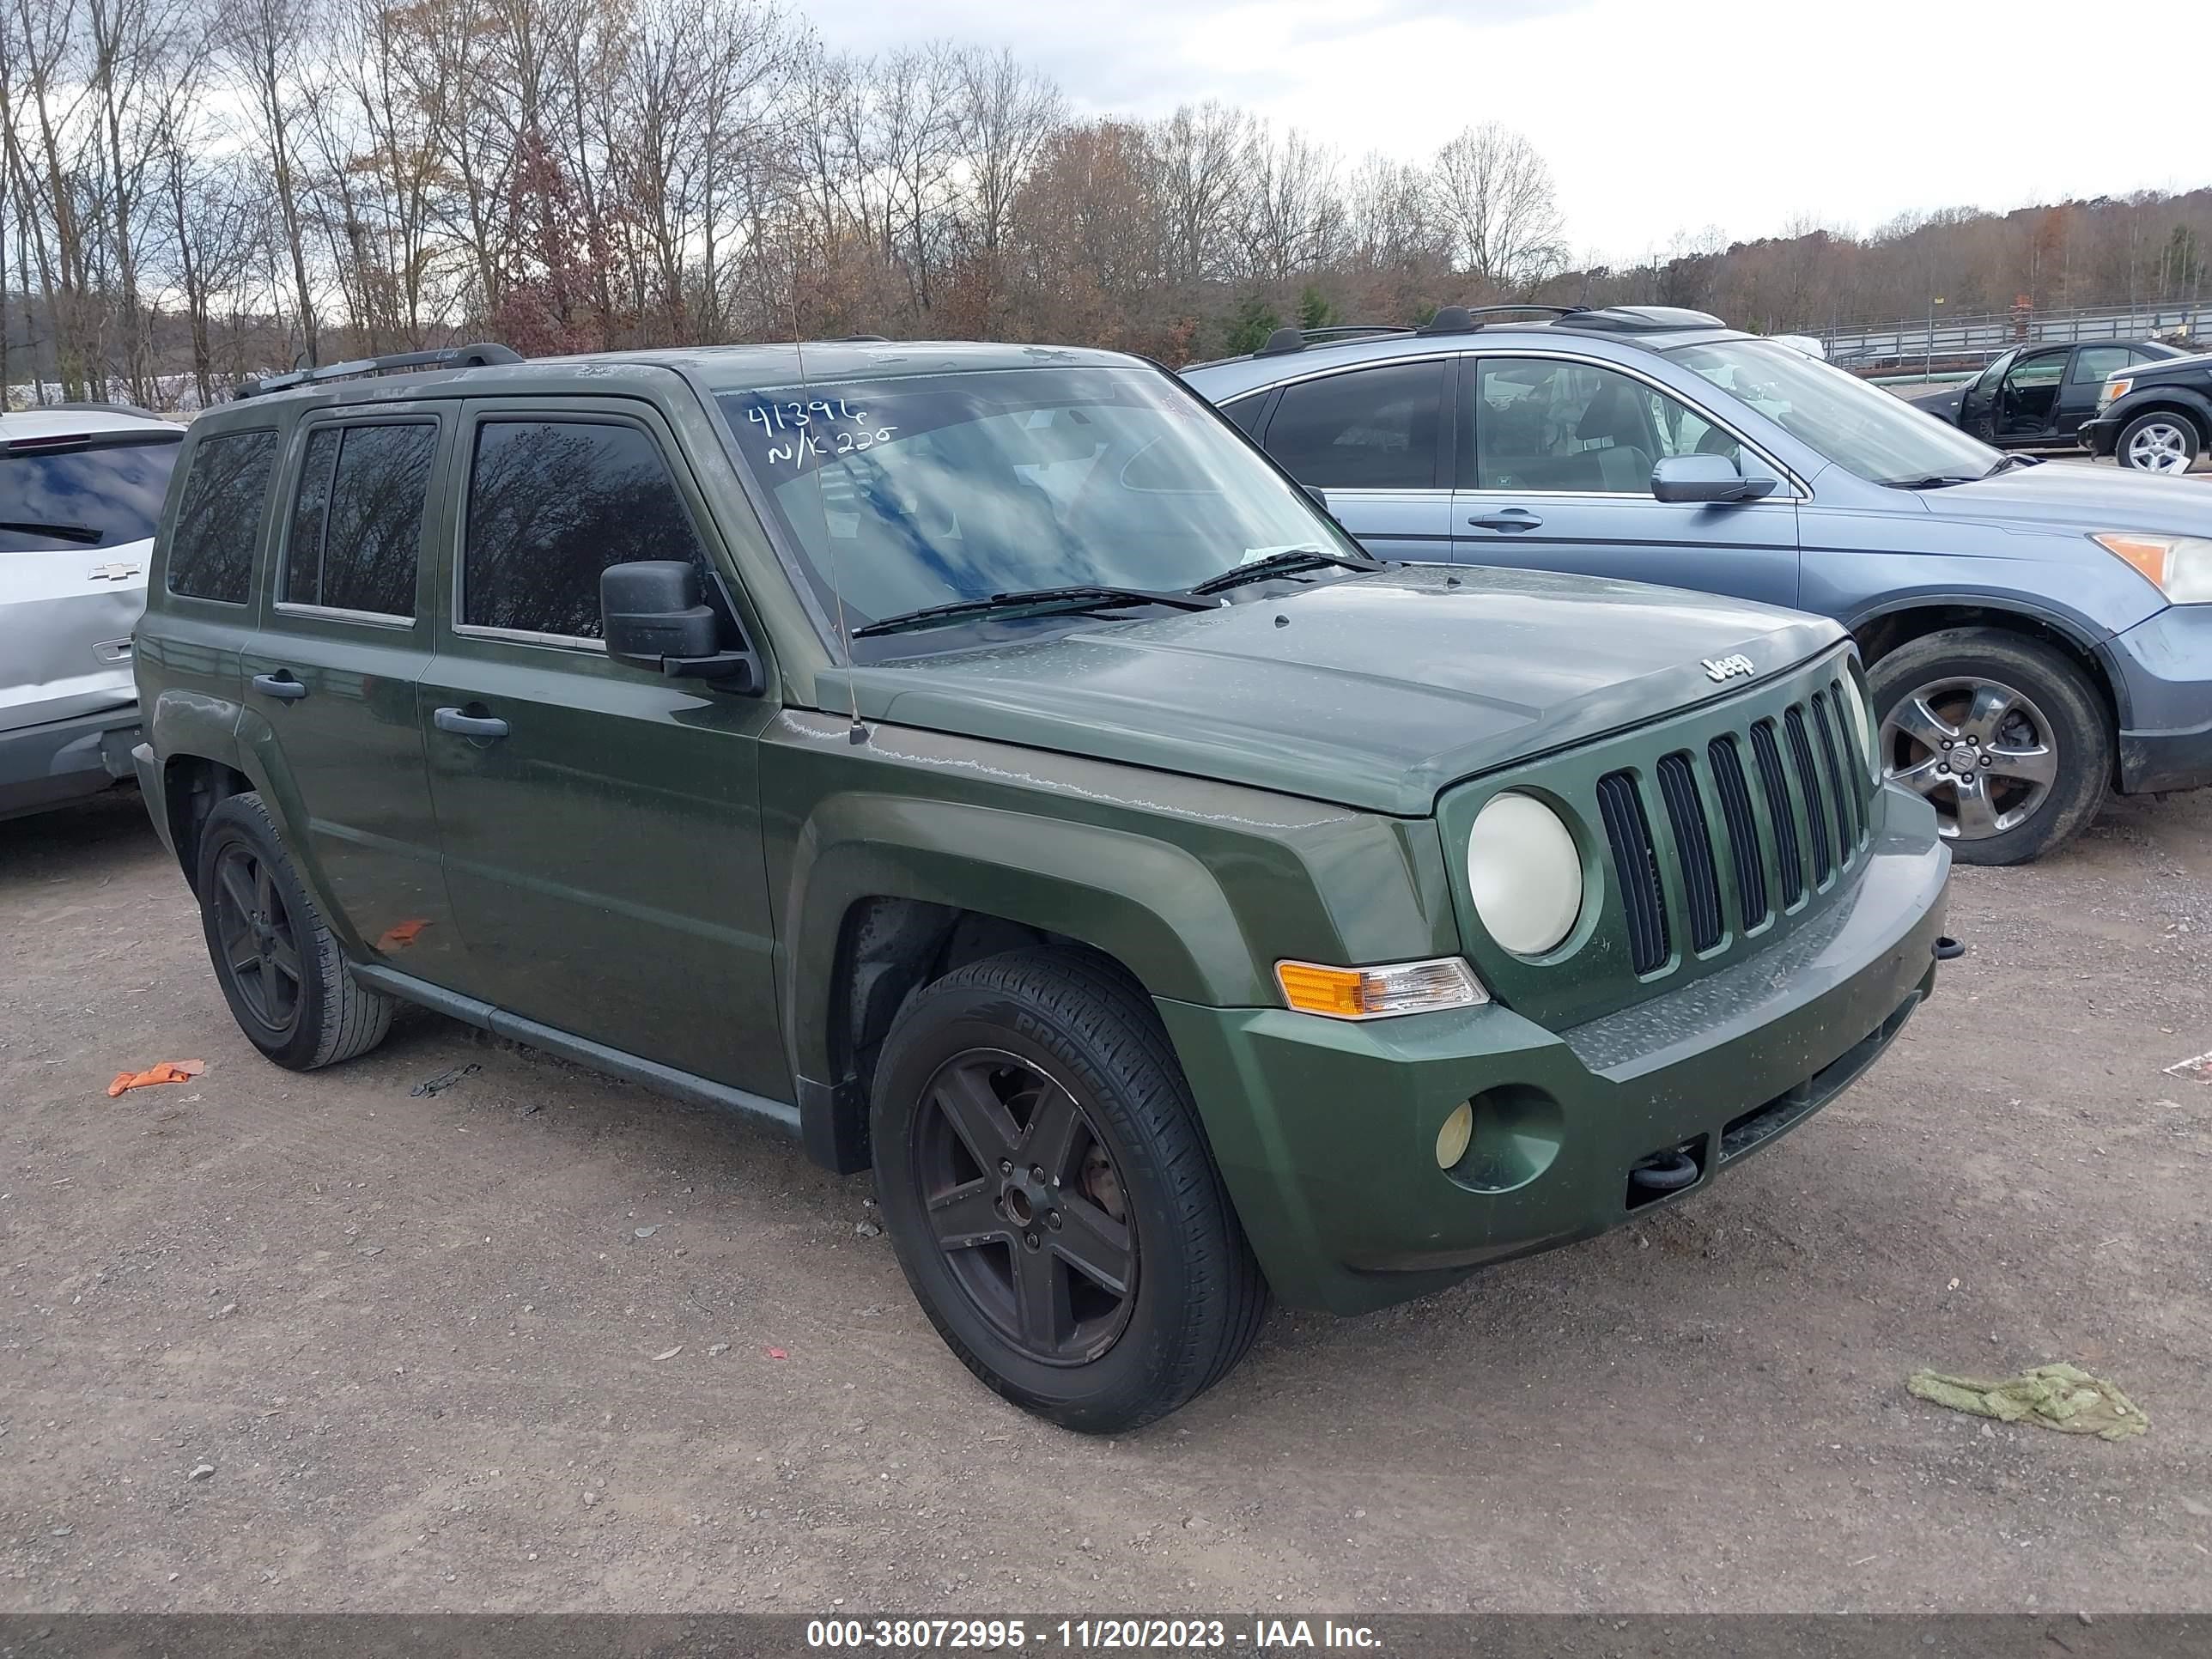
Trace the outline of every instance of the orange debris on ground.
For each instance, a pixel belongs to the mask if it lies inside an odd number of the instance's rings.
[[[198,1060],[187,1060],[179,1061],[162,1062],[139,1073],[119,1073],[107,1087],[106,1093],[111,1099],[135,1088],[188,1081],[204,1073],[205,1061]]]

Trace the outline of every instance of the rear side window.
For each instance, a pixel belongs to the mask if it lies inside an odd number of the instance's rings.
[[[2106,375],[2129,368],[2137,356],[2124,346],[2084,347],[2076,352],[2070,380],[2074,383],[2100,383]]]
[[[198,443],[183,488],[168,553],[167,585],[172,593],[241,605],[248,599],[258,533],[270,487],[277,440],[274,431],[259,430],[210,436]]]
[[[1431,489],[1436,483],[1443,366],[1440,361],[1378,367],[1285,387],[1268,427],[1267,448],[1298,482],[1326,488],[1368,489]]]
[[[438,430],[434,422],[317,427],[309,436],[290,520],[281,599],[289,603],[410,619],[414,614],[418,551]]]
[[[154,439],[65,441],[48,445],[40,440],[20,441],[0,458],[0,552],[108,548],[151,538],[182,438],[179,434]]]
[[[470,486],[462,576],[462,619],[465,624],[574,638],[600,638],[599,575],[609,565],[641,560],[689,559],[706,583],[709,565],[693,524],[657,444],[643,431],[623,423],[495,419],[477,428]]]

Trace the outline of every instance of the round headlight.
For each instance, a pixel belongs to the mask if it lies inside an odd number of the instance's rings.
[[[1556,947],[1571,932],[1581,909],[1584,881],[1581,856],[1571,831],[1554,811],[1530,795],[1509,791],[1492,798],[1480,811],[1468,838],[1468,872],[1474,907],[1485,928],[1501,947],[1521,956],[1539,956]]]

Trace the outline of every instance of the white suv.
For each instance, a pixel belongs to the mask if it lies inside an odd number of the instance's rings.
[[[143,609],[153,532],[183,433],[183,428],[145,411],[115,404],[64,404],[0,416],[0,819],[36,811],[99,791],[132,774],[130,749],[141,739],[131,657],[133,632]]]

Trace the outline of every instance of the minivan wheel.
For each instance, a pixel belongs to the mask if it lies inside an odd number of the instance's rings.
[[[2177,475],[2189,471],[2203,444],[2195,425],[2185,416],[2156,410],[2134,419],[2121,432],[2115,446],[2115,456],[2124,467],[2148,472]]]
[[[2112,768],[2113,738],[2103,702],[2083,672],[2052,647],[2002,629],[1960,629],[1940,631],[1908,642],[1873,664],[1869,675],[1886,774],[1929,799],[1956,858],[1969,864],[2002,865],[2028,861],[2070,839],[2089,823],[2105,798]]]
[[[981,1381],[1014,1403],[1071,1429],[1099,1434],[1127,1431],[1172,1412],[1225,1376],[1255,1339],[1267,1304],[1266,1283],[1232,1211],[1182,1073],[1152,1008],[1123,974],[1074,951],[1037,947],[998,955],[960,968],[914,996],[885,1041],[873,1084],[871,1126],[878,1197],[902,1271],[939,1334]]]
[[[289,1068],[307,1071],[354,1057],[374,1047],[386,1034],[394,1006],[388,997],[356,983],[345,969],[343,955],[294,867],[260,795],[251,792],[225,799],[210,813],[200,835],[197,885],[207,944],[219,984],[241,1030],[266,1057]]]

